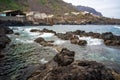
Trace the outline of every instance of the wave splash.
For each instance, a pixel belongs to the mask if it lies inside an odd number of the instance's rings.
[[[87,41],[87,45],[102,45],[103,44],[103,40],[101,39],[94,38],[88,37],[79,37],[80,40],[86,40]]]

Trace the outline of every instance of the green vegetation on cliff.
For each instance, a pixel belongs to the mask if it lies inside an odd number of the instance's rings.
[[[61,13],[59,14],[72,11],[76,11],[75,10],[72,5],[69,4],[64,2],[65,1],[59,0],[0,0],[0,11],[9,10],[19,10],[17,9],[25,11],[26,10],[38,11],[42,12],[53,13]]]
[[[17,9],[22,10],[27,10],[28,9],[28,5],[25,3],[28,1],[24,0],[23,2],[18,0],[0,0],[0,11],[9,10],[9,9],[12,10],[10,9],[15,10],[19,10]]]

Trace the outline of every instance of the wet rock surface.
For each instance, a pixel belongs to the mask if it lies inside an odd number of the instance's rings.
[[[41,45],[45,47],[46,46],[53,46],[53,42],[55,41],[46,41],[44,38],[40,37],[34,40],[35,42],[40,44]]]
[[[104,66],[103,64],[95,62],[96,61],[78,61],[80,60],[74,61],[74,59],[75,53],[73,51],[69,51],[69,50],[64,48],[60,53],[56,54],[56,55],[52,60],[45,64],[40,66],[39,69],[34,72],[28,79],[29,80],[115,80],[112,74],[112,71]]]
[[[9,44],[11,42],[10,38],[5,34],[13,34],[13,30],[8,27],[2,26],[0,26],[0,58],[5,57],[3,56],[5,55],[1,54],[1,50],[5,48],[7,44]]]
[[[89,36],[94,38],[103,39],[105,44],[105,45],[112,46],[120,46],[120,36],[114,35],[113,33],[109,32],[103,33],[101,34],[99,33],[87,32],[79,30],[74,31],[72,33],[72,31],[64,33],[66,34],[61,33],[57,33],[56,36],[61,39],[65,40],[69,40],[72,42],[70,43],[81,45],[85,45],[88,43],[84,40],[80,40],[79,38],[76,38],[76,35],[80,37],[86,36],[84,37],[89,37]]]
[[[6,47],[6,45],[10,43],[11,41],[9,37],[7,36],[6,35],[4,32],[0,32],[3,34],[0,34],[0,50]]]
[[[35,29],[31,29],[30,32],[39,32],[44,33],[42,32],[51,33],[57,34],[56,33],[55,31],[44,28],[43,30]]]
[[[13,30],[8,27],[4,26],[0,26],[0,34],[13,34]]]

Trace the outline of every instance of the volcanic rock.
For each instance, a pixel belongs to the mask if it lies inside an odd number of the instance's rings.
[[[51,44],[55,41],[46,41],[41,37],[38,38],[34,40],[37,44],[38,43],[43,46],[53,46],[53,44]]]
[[[0,26],[0,34],[13,34],[13,30],[8,27]]]
[[[112,76],[112,71],[104,66],[103,64],[95,62],[96,61],[74,61],[74,57],[75,53],[72,51],[67,50],[69,49],[62,49],[62,51],[60,53],[56,54],[56,55],[52,60],[45,64],[40,66],[40,68],[33,73],[28,79],[29,80],[115,80],[113,74]]]

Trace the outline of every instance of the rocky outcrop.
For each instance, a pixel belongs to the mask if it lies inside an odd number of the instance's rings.
[[[12,34],[13,32],[10,28],[6,27],[0,27],[0,50],[6,47],[6,45],[10,43],[12,41],[9,39],[10,38],[5,35],[7,34]]]
[[[19,36],[21,34],[17,32],[13,34]]]
[[[68,32],[64,33],[66,34],[61,33],[57,33],[56,36],[61,39],[66,40],[70,40],[70,41],[72,44],[85,45],[88,43],[84,40],[80,40],[77,36],[84,37],[82,36],[88,37],[89,36],[94,38],[103,39],[105,44],[109,46],[120,46],[120,36],[114,35],[113,33],[109,32],[103,33],[101,34],[99,33],[87,32],[79,30],[78,30],[71,32],[72,31]]]
[[[87,43],[87,41],[83,40],[81,40],[77,37],[79,36],[74,36],[74,37],[70,39],[70,41],[72,44],[76,44],[81,46],[85,46]]]
[[[1,50],[5,48],[7,44],[9,44],[11,41],[9,37],[5,35],[8,34],[13,34],[13,30],[8,27],[0,27],[0,58],[5,57],[3,56],[5,55],[1,54]]]
[[[45,28],[43,30],[35,29],[31,29],[30,32],[39,32],[43,33],[43,32],[47,33],[51,33],[56,34],[56,32],[52,30],[49,30]]]
[[[62,49],[62,51],[60,53],[56,54],[56,55],[52,60],[45,64],[40,66],[40,68],[33,73],[28,79],[29,80],[115,80],[112,74],[112,71],[104,66],[103,64],[95,62],[96,61],[74,61],[75,52],[71,51],[70,51],[67,49]]]
[[[53,42],[55,41],[47,41],[45,40],[41,37],[38,38],[34,40],[35,42],[40,44],[41,45],[45,47],[48,46],[53,46]]]
[[[2,26],[0,26],[0,34],[13,34],[13,30],[8,27]]]

